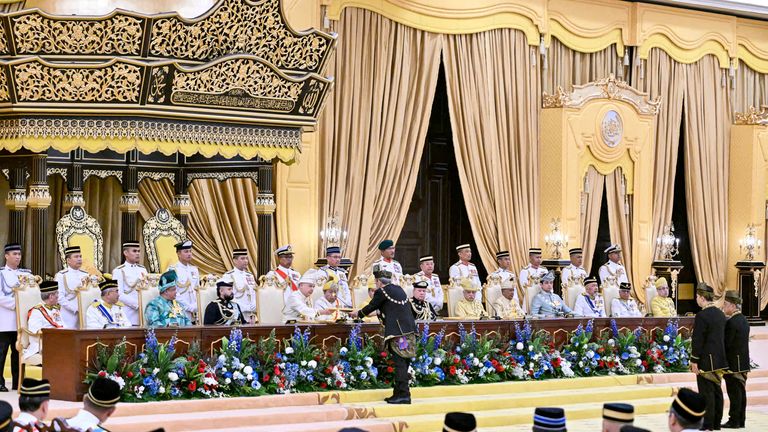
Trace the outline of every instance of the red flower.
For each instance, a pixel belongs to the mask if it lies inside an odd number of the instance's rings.
[[[333,357],[334,353],[331,351],[329,351],[325,354],[329,357]],[[319,360],[319,358],[316,358],[316,360]]]
[[[454,364],[458,364],[460,360],[459,359],[458,357],[454,357],[454,362],[453,360]]]
[[[454,366],[450,366],[449,371],[449,372],[451,375],[455,375],[456,373],[456,367]]]
[[[270,378],[270,375],[269,374],[265,374],[263,378],[263,382],[268,382]]]
[[[381,357],[385,358],[389,355],[388,354],[386,351],[382,351],[380,354]]]
[[[335,383],[335,384],[337,387],[341,387],[342,383],[341,381],[337,380]]]
[[[393,367],[389,366],[387,368],[387,372],[389,373],[393,373],[394,369]]]
[[[327,384],[325,382],[321,382],[320,385],[320,387],[324,389],[327,388]]]
[[[333,370],[329,367],[326,367],[325,372],[326,374],[330,374],[332,371]]]
[[[204,384],[204,389],[205,391],[209,391],[210,389],[210,387],[206,384],[205,386]]]
[[[198,373],[203,373],[205,372],[205,368],[201,366],[202,367],[198,367]]]
[[[598,363],[599,367],[602,367],[600,368],[604,367],[605,363],[603,360],[600,360]]]
[[[601,354],[605,352],[603,351],[605,351],[603,347],[599,347],[597,351]]]
[[[132,371],[128,371],[126,375],[129,379],[134,377],[134,375]]]
[[[645,360],[642,361],[642,366],[646,368],[648,367],[648,362]]]
[[[534,374],[534,372],[531,368],[528,372],[529,376],[533,376]]]
[[[199,366],[203,367],[207,365],[206,364],[202,359],[199,362]]]
[[[498,365],[498,361],[494,359],[492,359],[491,362],[492,365],[494,366]]]
[[[140,374],[143,375],[147,374],[146,373],[146,370],[143,368],[140,369]]]
[[[187,360],[191,362],[192,361],[194,361],[194,358],[192,356],[188,356],[187,359]]]
[[[99,377],[103,377],[102,378],[107,376],[107,373],[104,371],[100,371],[98,374]]]
[[[560,367],[561,361],[562,360],[558,357],[556,357],[556,358],[551,361],[553,362],[551,362],[554,367]]]
[[[279,376],[281,374],[279,366],[276,365],[274,368],[274,374]]]
[[[193,392],[197,389],[197,385],[196,381],[193,381],[188,384],[188,390],[192,392]]]

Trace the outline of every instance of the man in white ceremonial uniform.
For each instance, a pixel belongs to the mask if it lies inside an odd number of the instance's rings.
[[[55,280],[58,284],[58,290],[59,296],[58,301],[61,306],[61,315],[66,328],[75,329],[79,328],[78,315],[78,304],[76,292],[83,284],[85,279],[89,276],[87,272],[81,270],[82,264],[82,256],[80,246],[70,246],[65,249],[65,254],[66,268],[56,274]]]
[[[519,285],[526,294],[535,292],[537,291],[532,290],[528,288],[537,287],[536,290],[540,287],[542,278],[549,273],[549,270],[542,266],[542,249],[537,247],[533,247],[529,249],[529,264],[520,271],[519,276]],[[528,303],[527,299],[521,303],[524,311],[524,312],[528,313]]]
[[[175,244],[178,261],[176,264],[169,266],[166,272],[170,270],[174,270],[177,277],[176,281],[177,291],[176,301],[181,305],[185,313],[192,323],[197,321],[197,298],[196,289],[200,282],[200,276],[198,268],[192,264],[193,252],[193,243],[190,239]]]
[[[621,254],[622,248],[618,245],[615,244],[610,246],[604,251],[607,255],[608,261],[600,267],[599,272],[600,282],[604,289],[606,285],[612,285],[618,287],[622,283],[629,283],[627,273],[625,268],[621,263]]]
[[[415,274],[417,281],[422,280],[427,282],[428,286],[426,296],[426,301],[431,304],[436,313],[442,310],[445,300],[443,289],[438,275],[434,273],[434,259],[432,255],[426,255],[419,258],[420,273]]]
[[[135,326],[139,325],[138,296],[138,287],[139,281],[147,275],[147,269],[139,263],[141,252],[139,241],[130,240],[123,243],[122,248],[124,259],[124,263],[115,268],[112,273],[112,279],[118,282],[120,300],[124,305],[124,311],[130,323]]]
[[[632,287],[630,283],[621,283],[619,289],[620,298],[613,299],[611,306],[611,313],[613,317],[642,317],[643,315],[638,306],[637,303],[630,295]]]
[[[392,284],[400,285],[401,278],[403,275],[403,270],[401,264],[394,259],[396,249],[393,240],[387,239],[379,243],[378,247],[380,254],[380,258],[373,263],[372,269],[376,266],[383,270],[390,271],[393,275]]]
[[[347,273],[340,265],[342,260],[341,249],[339,246],[330,246],[326,248],[326,257],[327,265],[321,267],[320,269],[325,275],[328,280],[335,280],[339,286],[337,296],[343,308],[352,308],[353,304],[352,295],[351,291],[349,287]]]
[[[460,259],[449,268],[449,276],[452,280],[457,281],[468,277],[476,287],[481,287],[481,283],[476,266],[470,262],[472,255],[470,244],[462,244],[456,247],[456,249],[459,258]],[[476,302],[482,303],[482,291],[478,290],[475,297]]]
[[[604,298],[598,293],[598,286],[596,278],[592,277],[588,277],[584,280],[585,292],[577,297],[573,310],[575,315],[586,317],[598,317],[602,318],[606,317]]]
[[[27,363],[35,365],[42,363],[42,349],[40,336],[34,335],[40,332],[44,328],[68,328],[62,318],[61,308],[59,304],[59,294],[57,281],[44,281],[39,285],[41,298],[42,302],[30,309],[27,313],[27,327],[30,333],[29,338],[29,344],[24,350],[22,357]]]
[[[487,283],[491,275],[499,276],[501,285],[508,282],[515,287],[513,295],[513,301],[516,301],[520,305],[522,304],[520,298],[520,293],[518,293],[517,278],[515,274],[511,269],[511,260],[509,251],[500,251],[496,253],[496,260],[499,266],[496,270],[492,272],[486,282]],[[509,284],[504,285],[508,286]]]
[[[569,250],[570,264],[562,269],[561,274],[561,284],[564,301],[575,306],[575,301],[582,292],[585,286],[584,280],[588,277],[588,273],[583,266],[583,250],[580,248],[573,248]]]
[[[9,348],[11,352],[12,389],[17,388],[19,368],[18,359],[18,352],[16,348],[17,336],[17,328],[14,289],[20,285],[19,275],[32,275],[30,270],[20,268],[22,253],[21,246],[17,243],[9,243],[4,247],[5,265],[0,270],[0,370],[5,370],[5,363]],[[8,392],[4,377],[0,376],[0,392]]]
[[[300,280],[298,290],[291,292],[282,311],[283,317],[283,322],[313,321],[320,315],[330,315],[335,311],[328,309],[322,310],[318,310],[313,307],[311,297],[314,290],[317,279],[326,273],[321,270],[310,270],[306,271]]]
[[[88,308],[86,312],[86,327],[89,329],[105,329],[112,328],[131,327],[131,323],[127,317],[124,304],[119,301],[120,295],[118,282],[110,278],[106,278],[99,286],[101,293],[101,300],[95,300]]]
[[[277,282],[285,286],[284,291],[284,302],[292,291],[298,291],[298,284],[301,277],[300,273],[292,268],[292,264],[294,257],[294,252],[290,244],[278,248],[275,252],[278,262],[278,266],[273,270],[267,273],[267,276],[271,276],[275,278]]]
[[[249,257],[247,249],[240,248],[233,250],[233,269],[225,273],[223,279],[233,284],[234,298],[234,302],[238,304],[247,322],[253,324],[258,322],[256,296],[256,279],[253,273],[248,271]]]

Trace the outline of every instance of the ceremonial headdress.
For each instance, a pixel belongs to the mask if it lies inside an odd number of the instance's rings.
[[[51,387],[49,381],[46,379],[39,380],[25,377],[22,382],[21,386],[19,390],[19,395],[22,396],[46,398],[50,398],[50,393]]]
[[[634,408],[632,405],[624,403],[604,403],[603,408],[603,419],[623,423],[632,423],[634,420]]]
[[[116,280],[112,279],[111,275],[109,274],[103,274],[104,278],[104,280],[103,281],[99,283],[99,287],[102,293],[102,294],[106,291],[110,289],[116,289],[118,288],[118,284]]]
[[[538,247],[530,247],[528,251],[529,255],[541,255],[542,253],[542,249]]]
[[[111,408],[117,405],[121,396],[120,388],[119,384],[111,379],[98,377],[91,385],[88,391],[87,398],[95,405],[105,408]]]
[[[394,246],[394,242],[392,240],[388,239],[381,241],[378,246],[378,248],[381,252],[382,251]]]
[[[376,279],[385,278],[392,278],[393,274],[389,271],[381,268],[381,267],[377,265],[373,267],[373,274]]]
[[[0,401],[0,431],[5,431],[9,430],[9,425],[12,419],[13,409],[9,403],[4,401]]]
[[[619,286],[619,290],[631,290],[632,288],[631,284],[626,282],[622,282]]]
[[[583,252],[582,248],[571,248],[569,251],[569,255],[583,254]]]
[[[186,240],[175,244],[175,248],[177,252],[182,250],[191,249],[192,249],[194,243],[190,240]]]
[[[433,261],[434,259],[432,255],[424,255],[419,258],[419,262],[422,263],[428,261]]]
[[[616,252],[621,252],[622,250],[619,244],[613,244],[604,250],[604,253],[609,254]]]
[[[72,254],[79,253],[81,253],[81,249],[80,246],[69,246],[65,248],[64,253],[65,257],[67,257]]]
[[[275,253],[278,257],[281,256],[293,255],[294,253],[290,244],[283,246],[276,249]]]
[[[654,284],[657,289],[663,287],[668,287],[668,283],[666,279],[663,277],[658,277],[654,283]]]
[[[413,288],[415,289],[419,288],[420,289],[427,289],[429,285],[428,284],[426,281],[422,280],[413,283]]]
[[[589,276],[588,277],[584,279],[584,286],[586,286],[593,283],[597,284],[598,282],[595,276]]]
[[[138,241],[134,240],[130,240],[122,243],[122,249],[135,248],[140,248],[140,244]]]
[[[461,244],[457,246],[455,248],[457,252],[462,250],[463,249],[467,249],[471,247],[470,244],[466,243],[465,244]]]
[[[738,291],[733,290],[729,290],[725,292],[725,297],[724,299],[730,303],[737,305],[741,305],[742,303],[742,299]]]
[[[233,249],[233,258],[236,258],[242,256],[248,256],[248,250],[245,248],[236,248],[238,249]]]
[[[466,277],[461,279],[460,284],[460,285],[464,291],[471,291],[475,292],[479,290],[481,288],[470,278],[466,278]]]
[[[541,280],[545,282],[552,282],[556,279],[555,278],[554,272],[550,271],[545,275],[543,276]]]
[[[18,243],[7,243],[4,248],[4,252],[7,253],[13,251],[21,251],[22,249],[20,244]]]
[[[338,246],[330,246],[326,248],[326,256],[332,254],[337,253],[341,253],[341,248]]]
[[[443,432],[473,432],[477,431],[477,424],[475,416],[473,414],[460,412],[450,412],[445,415],[443,428]]]
[[[502,290],[509,289],[515,289],[515,286],[511,279],[507,279],[502,282],[500,287]]]
[[[681,388],[678,392],[673,401],[671,406],[678,415],[692,423],[696,423],[704,417],[706,410],[706,402],[703,396],[696,392],[688,388]]]
[[[51,280],[47,280],[49,281],[44,281],[39,284],[40,292],[43,293],[51,292],[59,290],[58,289],[58,282]]]
[[[535,432],[566,432],[566,419],[564,410],[562,408],[550,407],[537,407],[534,412],[533,421],[533,426],[532,430]]]
[[[324,272],[318,270],[310,269],[305,272],[299,280],[299,284],[308,284],[315,285],[318,277],[320,274],[324,274]]]
[[[696,290],[697,294],[707,294],[714,295],[714,289],[710,286],[707,284],[703,282],[702,282],[697,285]]]
[[[158,288],[160,293],[162,293],[166,290],[172,287],[176,287],[177,276],[176,271],[172,269],[167,271],[161,275]]]
[[[507,257],[511,256],[510,255],[509,251],[505,251],[507,250],[503,251],[500,251],[496,253],[496,258],[497,260],[501,258]]]

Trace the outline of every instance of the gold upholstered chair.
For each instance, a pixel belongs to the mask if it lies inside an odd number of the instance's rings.
[[[30,359],[33,361],[24,361],[23,356],[24,351],[29,345],[31,336],[39,337],[41,333],[30,333],[28,325],[29,310],[41,302],[41,298],[39,284],[41,281],[41,277],[30,275],[24,275],[19,278],[20,282],[13,290],[15,302],[17,325],[17,338],[16,347],[18,351],[20,369],[18,387],[20,388],[23,379],[26,373],[26,369],[27,365],[36,366],[41,363],[41,359]]]
[[[285,306],[284,293],[284,289],[290,289],[287,283],[278,281],[272,274],[264,275],[259,278],[259,283],[256,289],[257,300],[257,316],[260,323],[277,325],[282,323],[282,312]]]
[[[102,230],[98,222],[92,217],[86,213],[84,208],[79,206],[74,206],[69,212],[56,223],[56,241],[62,267],[66,266],[65,254],[64,252],[67,247],[74,246],[80,246],[83,260],[82,270],[91,272],[101,270],[103,263],[104,243]]]
[[[159,287],[158,287],[161,274],[157,273],[150,273],[140,280],[136,287],[138,296],[137,297],[139,317],[139,326],[145,327],[145,318],[144,314],[146,306],[150,301],[159,296]]]
[[[498,315],[493,306],[494,302],[501,296],[501,284],[502,280],[500,276],[496,274],[489,274],[486,282],[483,286],[483,299],[485,303],[485,308],[490,316],[494,316]]]
[[[149,218],[144,225],[142,232],[144,244],[150,272],[155,273],[162,273],[171,265],[177,261],[175,244],[187,239],[186,230],[180,221],[176,219],[171,215],[170,211],[164,208],[160,208],[153,217]]]
[[[100,275],[93,274],[88,277],[86,281],[77,291],[78,315],[79,328],[84,329],[87,327],[86,322],[86,312],[89,307],[95,300],[99,300],[101,296],[101,291],[99,287],[99,282],[102,280]]]
[[[207,306],[217,298],[217,291],[216,282],[219,278],[217,275],[209,274],[204,276],[196,288],[195,287],[198,315],[197,324],[201,326],[204,324],[204,316]]]
[[[448,318],[456,318],[456,306],[463,298],[463,289],[460,283],[460,278],[450,278],[450,283],[448,287],[447,293],[448,313]]]

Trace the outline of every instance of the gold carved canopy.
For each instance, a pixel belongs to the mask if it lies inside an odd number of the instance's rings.
[[[302,130],[312,130],[333,81],[320,74],[335,46],[336,36],[319,31],[295,32],[285,22],[279,0],[219,0],[208,12],[191,20],[174,13],[147,15],[118,9],[105,16],[54,16],[35,8],[0,15],[0,149],[42,151],[51,146],[62,152],[84,147],[89,151],[108,149],[121,152],[137,149],[143,152],[174,153],[253,157],[291,161],[300,147]]]

